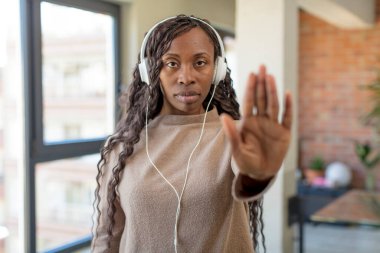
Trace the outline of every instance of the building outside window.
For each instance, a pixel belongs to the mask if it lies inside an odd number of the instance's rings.
[[[115,60],[115,18],[106,12],[102,13],[74,6],[62,5],[60,1],[40,1],[41,37],[41,85],[42,89],[41,104],[43,143],[49,152],[49,145],[59,145],[68,142],[82,141],[103,138],[112,133],[115,123],[115,95],[117,75]],[[0,0],[0,253],[22,252],[22,237],[23,233],[21,224],[25,209],[23,202],[22,184],[25,180],[25,145],[24,124],[28,123],[24,117],[26,99],[23,89],[23,75],[20,14],[20,1],[10,1]],[[34,163],[35,179],[35,235],[36,251],[44,251],[62,245],[91,234],[95,180],[99,156],[95,151],[94,154],[80,154],[62,159],[47,159]],[[93,1],[87,1],[90,8]]]

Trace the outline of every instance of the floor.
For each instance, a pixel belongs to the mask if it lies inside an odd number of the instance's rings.
[[[332,226],[320,224],[318,225],[306,224],[304,228],[304,253],[380,253],[380,229],[376,229],[369,227],[348,227]],[[295,242],[294,253],[298,253],[298,242]]]

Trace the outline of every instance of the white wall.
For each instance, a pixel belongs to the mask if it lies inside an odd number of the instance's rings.
[[[274,75],[277,81],[277,86],[280,94],[284,94],[284,90],[290,90],[293,95],[293,100],[297,101],[298,49],[298,10],[295,0],[237,0],[236,17],[237,59],[238,78],[236,87],[239,98],[243,97],[245,84],[247,76],[250,71],[257,71],[260,64],[265,64],[270,72]],[[265,227],[264,232],[266,236],[267,246],[267,252],[276,253],[292,252],[292,233],[287,226],[287,200],[290,195],[294,194],[295,190],[295,173],[297,157],[297,147],[296,143],[297,137],[297,122],[294,122],[292,132],[292,143],[282,170],[277,177],[277,181],[264,197],[264,217]],[[294,108],[293,115],[297,115],[297,108]],[[281,102],[284,100],[280,97]]]

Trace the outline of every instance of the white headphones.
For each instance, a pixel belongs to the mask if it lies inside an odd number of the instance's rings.
[[[223,43],[221,38],[218,33],[211,25],[204,21],[200,19],[191,16],[187,16],[187,17],[197,21],[201,22],[211,28],[218,40],[219,46],[221,53],[221,55],[216,58],[214,74],[212,83],[217,86],[223,79],[224,81],[227,71],[227,66],[225,58],[225,53]],[[145,55],[146,45],[149,38],[151,34],[157,26],[161,24],[166,21],[177,18],[178,17],[171,17],[161,21],[153,26],[148,32],[144,38],[141,48],[140,55],[140,62],[138,66],[141,80],[150,86],[149,69],[148,59]]]

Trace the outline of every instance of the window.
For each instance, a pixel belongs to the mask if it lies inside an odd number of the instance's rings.
[[[38,251],[43,251],[75,240],[89,235],[92,227],[92,217],[93,211],[92,204],[94,200],[94,191],[96,184],[94,179],[97,173],[96,164],[99,159],[98,155],[90,155],[73,158],[64,159],[40,163],[36,164],[35,170],[36,184],[36,205],[37,247]]]
[[[92,222],[92,209],[93,194],[95,187],[96,165],[100,148],[106,137],[113,132],[117,113],[117,93],[120,76],[119,65],[119,6],[110,3],[94,0],[21,0],[24,76],[26,143],[25,153],[26,161],[25,176],[26,180],[25,199],[27,228],[26,247],[28,252],[72,252],[79,249],[83,245],[89,246]]]
[[[47,2],[41,2],[41,35],[42,75],[43,137],[44,143],[49,143],[68,140],[64,134],[66,124],[75,125],[84,130],[79,134],[67,137],[78,139],[99,138],[111,133],[114,119],[110,118],[113,114],[115,104],[108,102],[108,98],[115,100],[113,94],[114,76],[113,51],[111,46],[113,42],[112,29],[112,16],[94,12]]]
[[[0,1],[0,252],[21,252],[20,239],[21,232],[19,224],[21,223],[22,211],[22,204],[20,184],[21,173],[23,166],[22,152],[23,148],[22,129],[22,110],[21,101],[22,74],[20,38],[19,9],[19,1]]]

